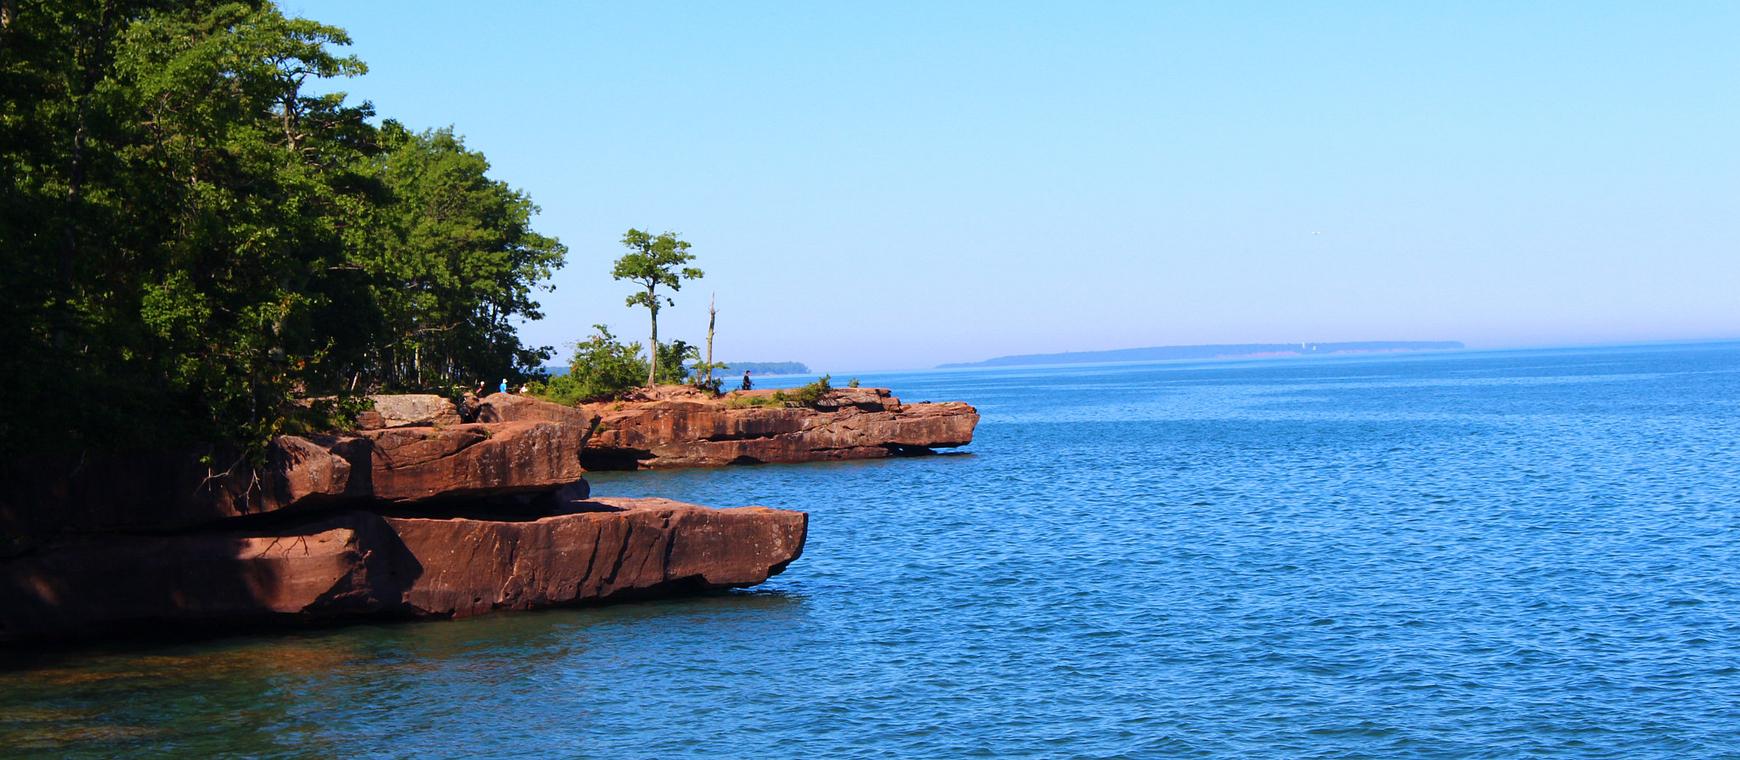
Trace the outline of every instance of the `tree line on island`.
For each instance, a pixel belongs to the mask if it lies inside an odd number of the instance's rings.
[[[318,90],[319,82],[365,74],[364,62],[332,51],[351,42],[342,29],[284,15],[270,0],[0,0],[0,256],[0,382],[12,399],[0,408],[0,458],[217,442],[257,456],[275,435],[346,427],[373,392],[459,391],[486,377],[535,382],[554,348],[524,345],[514,325],[543,317],[534,295],[566,261],[566,247],[530,226],[538,208],[526,194],[488,176],[489,162],[450,129],[416,130],[376,115],[371,104]],[[685,241],[631,229],[613,275],[644,287],[628,300],[652,311],[652,351],[621,342],[604,329],[577,345],[564,398],[619,394],[624,383],[702,381],[717,390],[716,365],[684,341],[658,342],[657,312],[683,280],[700,276]]]

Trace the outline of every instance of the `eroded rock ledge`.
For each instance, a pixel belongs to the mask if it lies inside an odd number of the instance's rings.
[[[382,405],[351,435],[280,437],[262,467],[206,468],[192,451],[13,463],[0,495],[0,643],[216,625],[303,623],[357,617],[437,617],[754,585],[781,571],[801,554],[808,524],[804,513],[755,507],[717,510],[665,500],[590,498],[580,456],[598,417],[585,411],[499,393],[463,409],[439,397],[401,398]]]
[[[571,502],[555,515],[519,520],[393,516],[360,509],[264,530],[208,530],[172,535],[115,535],[62,540],[0,565],[0,643],[119,632],[148,627],[303,623],[354,617],[457,617],[504,609],[524,609],[754,585],[778,573],[801,554],[808,526],[805,513],[762,508],[710,509],[663,499],[599,499]]]
[[[582,458],[588,469],[600,470],[721,466],[735,464],[780,463],[872,458],[933,453],[934,449],[970,444],[979,416],[973,407],[961,402],[903,404],[885,388],[840,388],[824,396],[814,407],[758,407],[752,399],[771,397],[774,391],[737,391],[715,399],[674,387],[661,387],[654,393],[621,402],[592,404],[581,408],[600,419]]]
[[[268,449],[265,467],[253,468],[232,455],[211,454],[217,466],[200,464],[201,449],[15,463],[7,472],[0,493],[0,537],[55,535],[59,533],[174,529],[270,513],[329,509],[337,505],[382,502],[406,503],[537,494],[555,490],[583,478],[581,453],[597,418],[572,408],[499,393],[482,401],[474,423],[462,423],[457,416],[441,417],[451,424],[402,424],[336,435],[281,436]],[[436,396],[379,397],[383,399],[431,399],[453,409],[455,404]]]

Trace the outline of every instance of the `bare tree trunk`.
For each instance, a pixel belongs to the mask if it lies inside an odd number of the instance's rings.
[[[649,308],[651,316],[651,345],[649,349],[650,360],[649,365],[649,374],[647,388],[654,388],[658,369],[658,344],[657,317],[658,308],[657,299],[653,288],[649,286],[648,291],[652,298],[652,304]]]
[[[707,335],[707,346],[706,371],[703,383],[710,386],[712,378],[713,366],[713,347],[714,331],[717,311],[716,306],[716,292],[710,300],[709,313],[709,325]]]

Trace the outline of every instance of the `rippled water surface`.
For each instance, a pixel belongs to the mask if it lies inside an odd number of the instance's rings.
[[[597,494],[666,496],[716,506],[756,504],[809,511],[813,520],[805,556],[758,590],[670,601],[156,645],[115,646],[12,657],[0,675],[0,753],[21,757],[1082,758],[1661,758],[1740,757],[1740,344],[954,371],[863,376],[909,400],[968,400],[985,416],[966,453],[928,458],[595,476]]]

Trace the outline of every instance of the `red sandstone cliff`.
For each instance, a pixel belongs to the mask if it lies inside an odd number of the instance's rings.
[[[808,519],[803,513],[759,508],[716,510],[659,499],[589,499],[580,457],[597,416],[535,399],[496,394],[470,410],[478,422],[461,423],[457,407],[438,397],[396,398],[359,422],[367,429],[346,435],[285,437],[275,440],[264,467],[203,468],[191,451],[29,463],[8,469],[0,503],[0,642],[136,630],[142,627],[297,622],[357,616],[444,616],[750,585],[781,571],[802,551]]]
[[[969,443],[979,415],[965,403],[903,404],[884,389],[837,389],[806,408],[769,403],[775,391],[737,392],[715,399],[682,387],[660,387],[627,401],[573,408],[501,393],[460,405],[436,396],[379,397],[355,433],[280,437],[259,468],[237,461],[225,468],[200,465],[197,450],[14,464],[0,490],[0,643],[168,627],[317,621],[359,616],[447,616],[749,585],[764,581],[801,555],[807,528],[805,513],[758,508],[715,510],[658,499],[589,499],[582,467],[621,469],[832,460],[919,454]]]
[[[655,394],[621,402],[591,404],[582,408],[599,417],[599,424],[586,446],[583,460],[589,469],[671,468],[872,458],[931,453],[932,449],[970,444],[979,416],[973,407],[961,402],[903,404],[885,388],[841,388],[828,393],[812,407],[753,406],[753,399],[770,399],[775,391],[737,391],[716,399],[675,387],[660,387]]]
[[[0,642],[211,624],[299,623],[358,616],[439,617],[754,585],[777,573],[801,554],[808,524],[805,513],[757,508],[716,510],[660,499],[599,499],[573,503],[557,514],[524,520],[394,517],[359,510],[263,530],[213,530],[162,536],[120,534],[58,542],[0,565]]]

